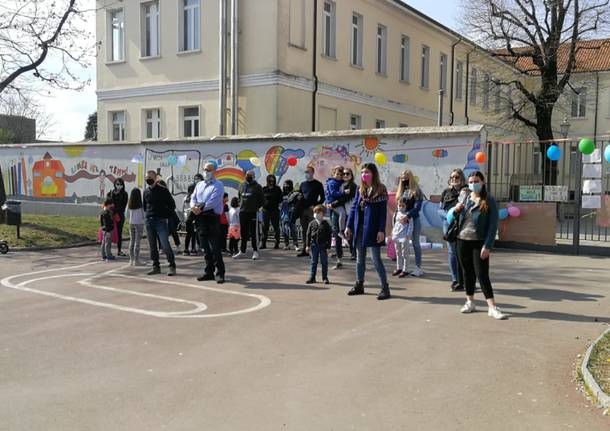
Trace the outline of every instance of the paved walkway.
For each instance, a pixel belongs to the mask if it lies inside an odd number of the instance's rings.
[[[425,253],[426,278],[392,281],[394,299],[383,303],[375,300],[376,288],[364,297],[351,298],[345,295],[353,280],[353,262],[344,271],[331,271],[331,285],[305,286],[309,262],[282,251],[265,251],[261,261],[228,261],[227,283],[220,287],[214,283],[198,283],[194,278],[200,271],[202,257],[178,258],[178,277],[157,276],[152,283],[142,279],[145,268],[122,268],[122,264],[97,262],[93,247],[46,253],[25,253],[0,256],[0,277],[7,286],[0,286],[0,429],[15,430],[292,430],[609,430],[610,422],[578,392],[573,377],[576,358],[610,321],[610,267],[608,259],[500,252],[493,255],[492,274],[500,307],[512,317],[506,321],[492,321],[485,312],[461,316],[462,294],[449,293],[444,253]],[[374,272],[368,273],[371,286],[375,284]]]

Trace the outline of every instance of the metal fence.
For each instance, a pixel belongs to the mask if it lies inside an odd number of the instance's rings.
[[[557,244],[570,252],[577,254],[590,252],[610,255],[610,167],[604,156],[604,150],[609,143],[609,140],[597,140],[594,144],[596,149],[592,155],[583,155],[579,150],[579,141],[562,140],[551,144],[535,142],[488,142],[487,172],[490,191],[499,202],[554,202],[556,206],[557,227],[556,234]],[[557,145],[562,154],[559,160],[553,163],[547,156],[547,150],[550,145]]]

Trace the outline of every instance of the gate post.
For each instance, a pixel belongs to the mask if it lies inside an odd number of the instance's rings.
[[[580,255],[580,233],[582,197],[582,189],[583,167],[583,162],[581,153],[577,152],[578,161],[577,165],[576,182],[575,199],[576,207],[573,231],[573,245],[575,249],[576,255]]]

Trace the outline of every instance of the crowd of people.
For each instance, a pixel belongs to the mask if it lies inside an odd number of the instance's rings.
[[[324,185],[316,179],[313,166],[306,167],[303,180],[296,189],[292,180],[285,180],[280,188],[274,175],[267,175],[264,187],[258,183],[254,171],[248,171],[236,197],[229,202],[223,183],[216,178],[216,165],[207,162],[202,173],[195,175],[186,199],[184,255],[197,255],[201,250],[205,259],[205,267],[199,281],[214,280],[220,284],[225,282],[224,256],[240,259],[248,256],[248,242],[252,250],[251,260],[261,259],[260,250],[265,249],[273,240],[273,248],[278,250],[283,240],[284,250],[295,250],[297,257],[310,256],[310,272],[306,284],[317,283],[317,270],[320,265],[322,283],[329,284],[329,251],[336,260],[333,270],[344,269],[344,249],[349,250],[351,260],[355,260],[355,284],[348,292],[349,296],[362,295],[365,291],[366,255],[370,254],[380,285],[378,300],[391,299],[390,287],[381,252],[383,246],[392,246],[396,253],[396,268],[391,275],[398,278],[424,276],[420,238],[422,227],[420,214],[425,197],[413,172],[406,170],[399,175],[395,195],[395,207],[390,208],[390,195],[374,163],[365,163],[361,168],[359,185],[355,180],[353,170],[337,165]],[[450,291],[465,291],[466,301],[460,312],[470,313],[476,310],[474,300],[475,286],[477,279],[487,303],[489,316],[498,319],[506,318],[496,305],[489,275],[489,259],[498,226],[498,209],[494,198],[488,192],[482,172],[473,172],[466,178],[462,170],[456,169],[451,172],[446,188],[440,197],[439,214],[443,220],[451,279]],[[126,256],[122,251],[122,229],[128,216],[130,236],[129,251],[130,265],[141,266],[140,243],[146,230],[152,266],[147,275],[161,274],[160,249],[169,265],[168,276],[176,275],[176,259],[169,238],[174,237],[176,246],[180,247],[175,200],[164,182],[154,170],[146,173],[146,187],[144,191],[134,188],[128,197],[122,179],[117,179],[105,200],[100,218],[101,257],[105,260],[114,260],[110,244],[117,242],[117,256]],[[392,212],[391,236],[386,238],[388,210]],[[410,248],[414,251],[415,266],[410,267]]]

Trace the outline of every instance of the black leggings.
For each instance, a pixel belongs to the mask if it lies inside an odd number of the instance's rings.
[[[275,244],[277,246],[279,246],[280,240],[280,231],[279,227],[280,215],[279,209],[273,209],[271,210],[263,210],[263,230],[262,243],[265,247],[268,239],[269,229],[270,225],[273,227]]]
[[[484,241],[470,241],[457,239],[457,252],[458,260],[464,279],[466,294],[470,296],[474,295],[476,280],[478,279],[480,285],[483,293],[486,299],[493,299],[493,289],[489,277],[489,258],[483,261],[480,257],[481,250],[484,244]]]
[[[240,212],[240,220],[241,242],[241,252],[245,254],[247,247],[248,239],[251,239],[253,251],[258,251],[258,234],[257,217],[257,213],[253,212]]]

